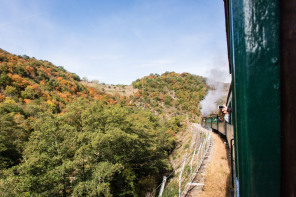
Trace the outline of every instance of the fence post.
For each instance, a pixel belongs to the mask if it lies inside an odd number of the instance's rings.
[[[200,152],[202,144],[200,144],[199,147],[197,154],[197,163],[195,171],[196,172],[198,168],[199,164],[199,160]]]
[[[162,197],[162,196],[166,182],[167,178],[166,176],[163,176],[163,179],[160,191],[158,197]]]
[[[181,183],[182,173],[184,169],[185,164],[187,159],[187,156],[186,156],[183,163],[181,171],[179,177],[179,197],[181,197]]]
[[[197,147],[197,144],[196,144],[193,155],[192,156],[190,167],[190,182],[191,184],[193,180],[192,179],[192,168],[193,162]]]

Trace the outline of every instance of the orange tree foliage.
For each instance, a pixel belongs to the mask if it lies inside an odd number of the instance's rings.
[[[35,58],[31,58],[25,55],[21,56],[14,55],[0,49],[0,90],[2,93],[0,100],[4,101],[6,97],[10,97],[17,102],[20,102],[25,105],[33,102],[47,106],[51,110],[58,112],[62,110],[63,106],[68,103],[79,97],[87,98],[93,100],[97,100],[112,104],[121,103],[121,101],[108,94],[102,92],[95,88],[80,83],[80,78],[74,73],[67,72],[63,67],[59,66],[58,67],[47,61],[37,60]],[[8,94],[9,91],[5,91],[8,86],[16,91],[12,94]],[[123,97],[123,104],[126,105],[126,99]]]

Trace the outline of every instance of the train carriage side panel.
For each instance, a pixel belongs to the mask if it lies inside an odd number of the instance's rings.
[[[212,127],[212,122],[211,124],[212,119],[209,117],[207,117],[206,120],[206,126],[210,128]]]
[[[218,130],[218,126],[217,121],[218,120],[217,115],[213,115],[212,118],[212,129]]]
[[[225,126],[225,120],[218,120],[218,130],[221,134],[226,135]]]
[[[238,168],[239,192],[240,196],[280,196],[281,142],[281,135],[280,78],[280,60],[279,7],[279,0],[251,0],[247,1],[239,0],[225,0],[230,3],[228,8],[229,12],[229,38],[230,42],[229,46],[232,78],[233,84],[233,106],[234,130],[236,154],[236,159]]]

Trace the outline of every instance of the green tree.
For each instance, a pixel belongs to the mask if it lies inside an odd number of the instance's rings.
[[[25,99],[34,99],[37,95],[37,93],[33,90],[35,89],[31,86],[27,86],[24,91],[21,91],[21,97]]]
[[[23,115],[23,111],[18,104],[14,103],[1,103],[0,106],[0,170],[3,169],[14,166],[20,162],[22,157],[22,151],[24,147],[24,143],[29,135],[27,126]]]
[[[4,88],[9,84],[11,83],[11,79],[4,71],[2,74],[1,72],[0,79],[0,88]]]
[[[4,93],[7,95],[12,96],[14,96],[18,94],[18,91],[15,87],[11,86],[6,86]]]

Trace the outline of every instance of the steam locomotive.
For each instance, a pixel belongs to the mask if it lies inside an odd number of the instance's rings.
[[[226,136],[233,155],[233,167],[234,195],[243,197],[248,196],[296,196],[296,91],[295,87],[296,83],[296,5],[295,0],[224,0],[229,67],[229,71],[232,76],[232,81],[226,105],[231,109],[229,124],[219,120],[219,116],[215,115],[202,119],[202,124],[219,131]]]

